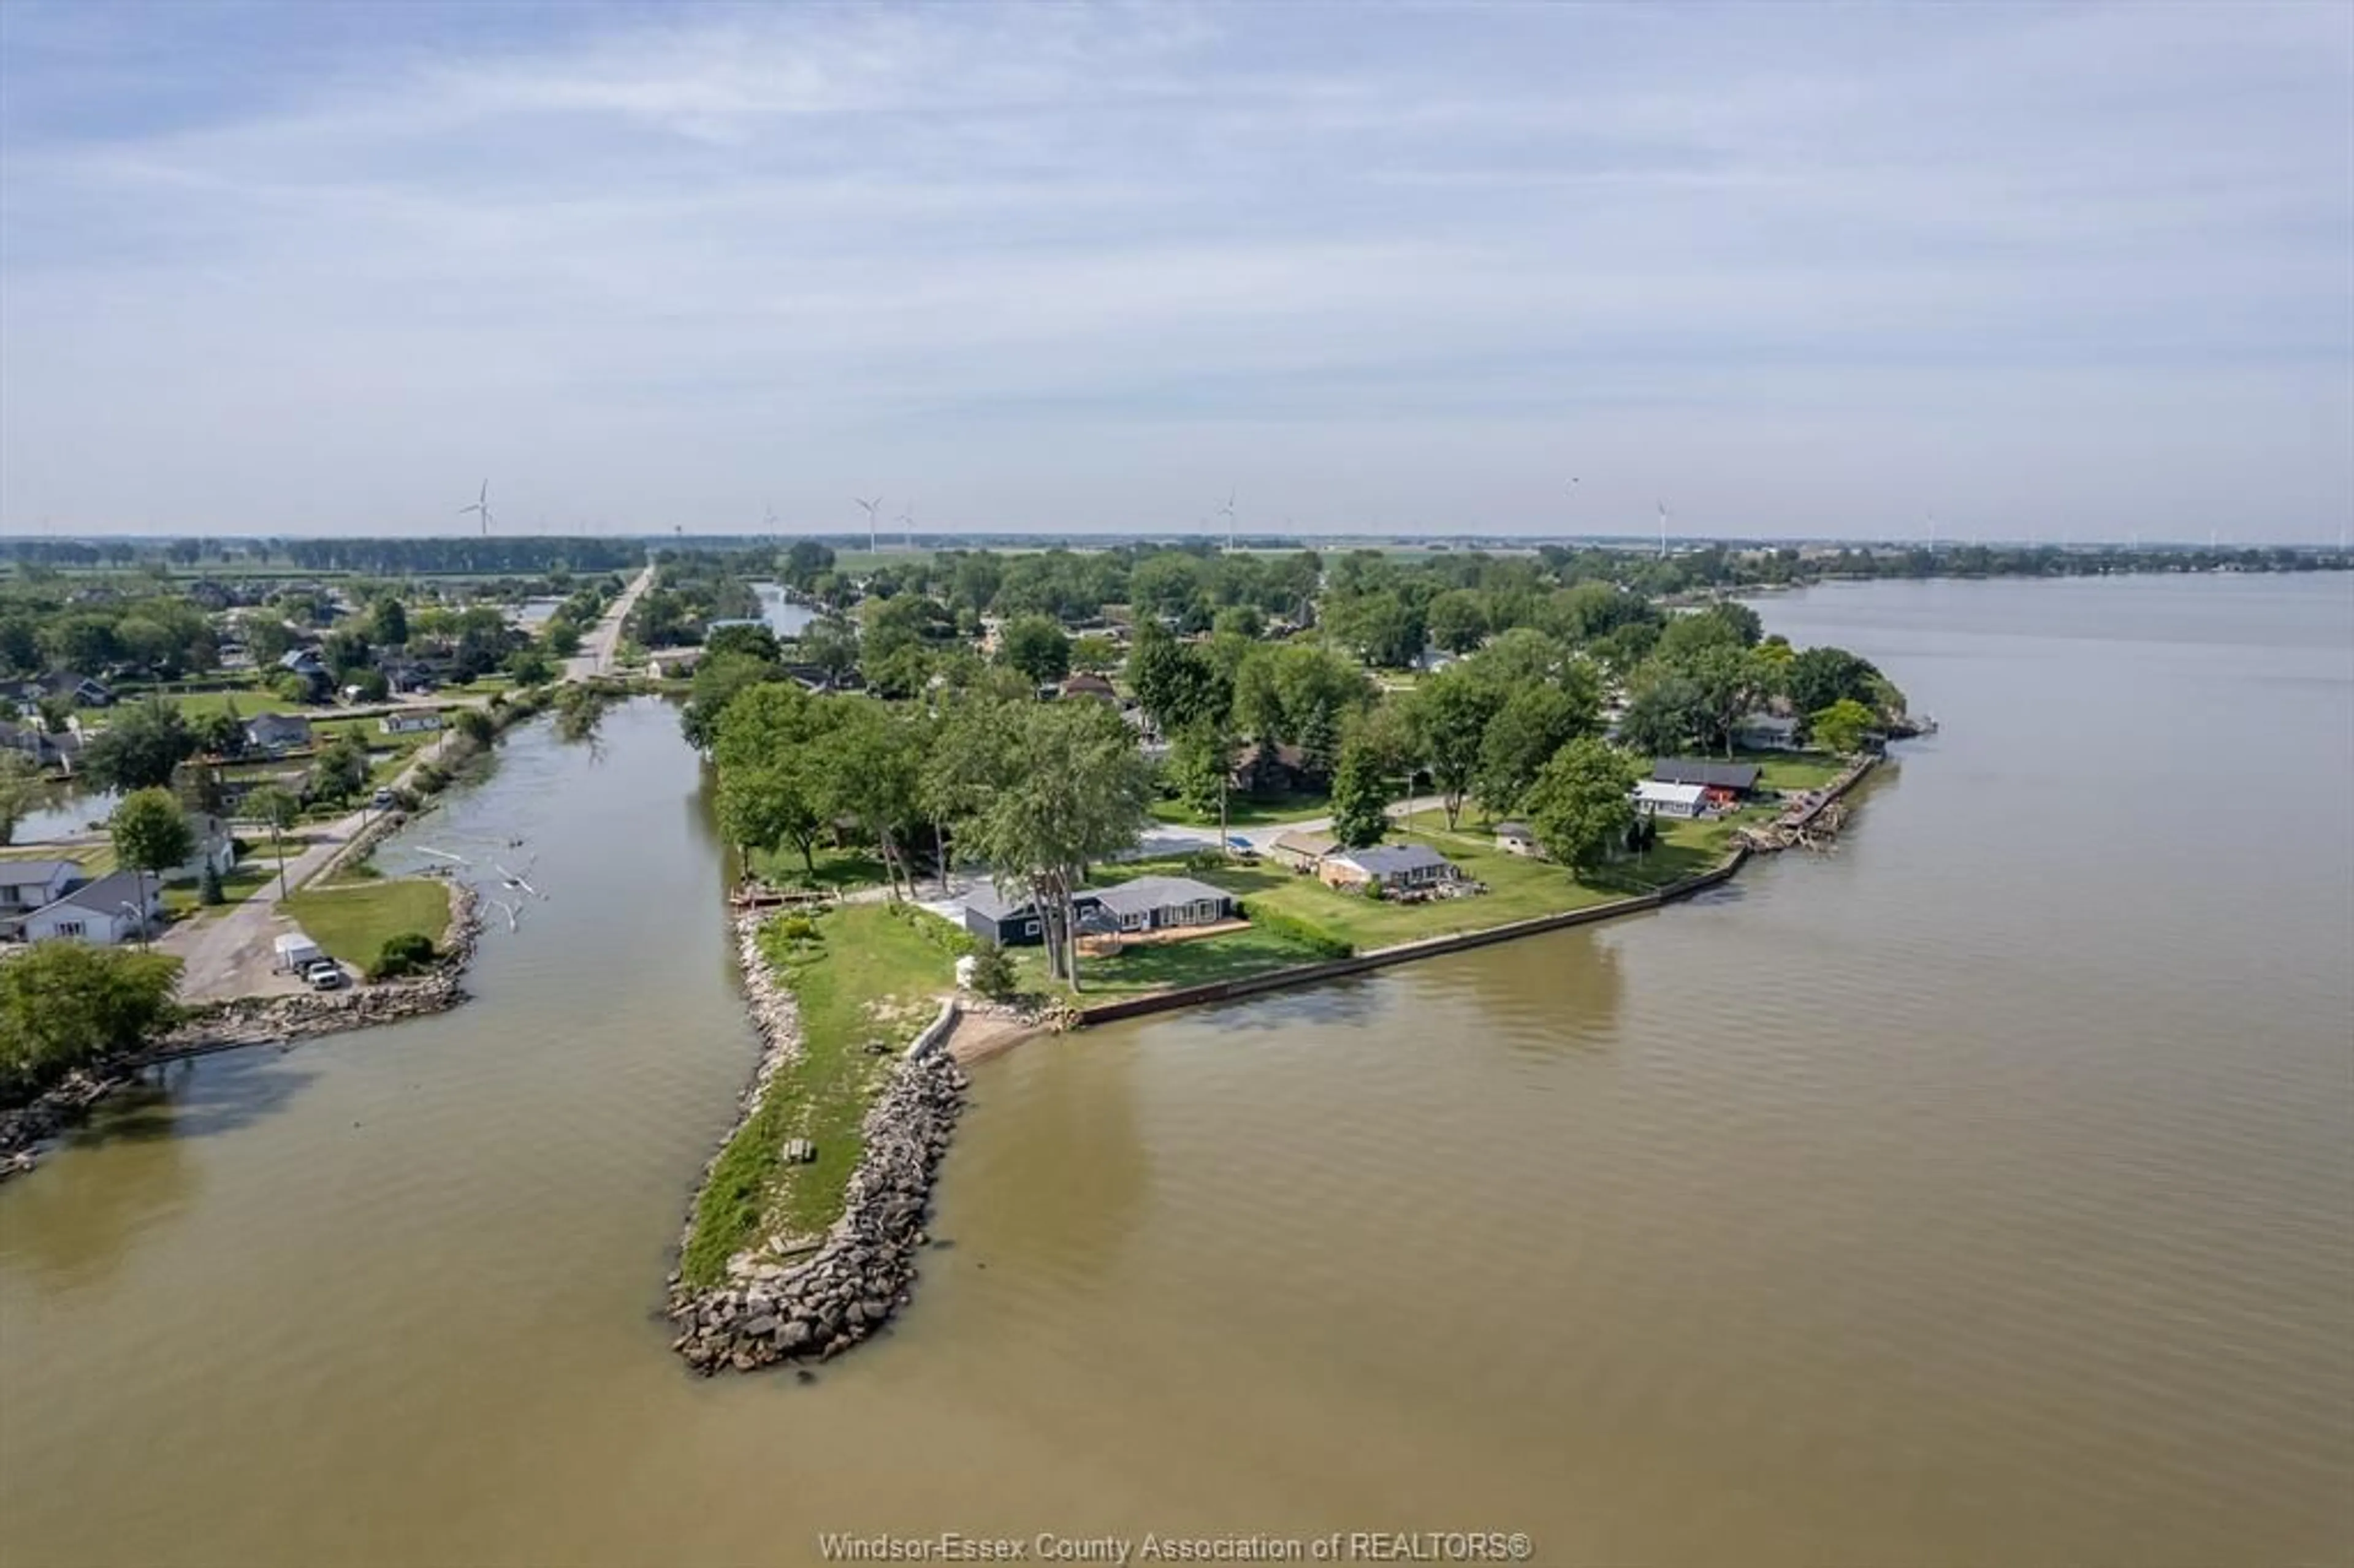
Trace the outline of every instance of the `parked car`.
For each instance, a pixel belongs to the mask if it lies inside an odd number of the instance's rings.
[[[345,983],[345,978],[340,966],[331,959],[320,959],[306,966],[302,972],[304,980],[313,989],[324,991],[337,989]]]
[[[379,788],[374,791],[371,800],[373,807],[379,810],[389,808],[397,804],[397,798],[394,791],[388,788]]]

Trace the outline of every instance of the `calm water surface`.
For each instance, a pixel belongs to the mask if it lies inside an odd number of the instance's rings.
[[[652,1317],[683,1202],[755,1054],[731,988],[695,763],[652,704],[615,713],[596,752],[523,735],[493,779],[413,842],[482,858],[524,856],[547,898],[489,936],[466,1010],[372,1034],[207,1060],[0,1193],[0,1562],[30,1563],[793,1563],[815,1560],[817,1531],[1522,1529],[1547,1563],[2340,1563],[2354,1550],[2354,583],[2253,578],[1826,588],[1764,603],[1774,629],[1866,652],[1947,726],[1872,787],[1840,853],[1763,865],[1702,904],[1319,990],[1029,1045],[979,1070],[917,1305],[895,1333],[817,1379],[689,1380]]]

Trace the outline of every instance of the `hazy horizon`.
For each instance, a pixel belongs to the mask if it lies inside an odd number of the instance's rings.
[[[2336,544],[2354,510],[2354,7],[2291,4],[2023,6],[943,7],[58,5],[15,0],[0,12],[0,535],[186,536],[451,535],[486,475],[500,534],[856,534],[875,494],[889,535],[912,500],[918,535],[1222,536],[1228,493],[1243,535],[1647,537],[1664,500],[1681,539],[1917,540],[2005,542]]]

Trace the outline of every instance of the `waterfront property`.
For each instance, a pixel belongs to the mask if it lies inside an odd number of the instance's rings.
[[[1454,863],[1426,843],[1380,844],[1326,855],[1318,864],[1317,874],[1329,887],[1353,891],[1373,887],[1385,891],[1423,889],[1461,880],[1463,873]]]
[[[1664,784],[1701,786],[1707,792],[1711,806],[1729,806],[1749,798],[1757,789],[1761,771],[1757,764],[1714,761],[1685,758],[1656,758],[1649,776],[1652,780]]]
[[[1702,815],[1709,804],[1709,790],[1701,784],[1668,783],[1654,779],[1638,780],[1632,795],[1638,812],[1648,816],[1693,819]]]
[[[111,946],[137,939],[150,930],[162,915],[160,887],[154,878],[122,870],[71,888],[50,903],[23,916],[17,927],[24,940],[30,942],[52,939],[78,940],[99,946]]]
[[[301,715],[269,713],[259,715],[246,722],[244,728],[247,746],[250,750],[273,757],[281,756],[291,751],[309,747],[314,743],[311,721]]]
[[[400,711],[385,715],[379,721],[379,726],[384,733],[393,735],[418,734],[438,732],[442,726],[441,715],[438,710],[425,708]]]
[[[1497,846],[1508,853],[1522,856],[1537,857],[1543,853],[1529,824],[1523,821],[1508,821],[1497,823],[1494,832]]]
[[[0,932],[6,932],[26,915],[56,902],[83,877],[82,866],[71,860],[0,860]]]
[[[1801,722],[1797,716],[1757,711],[1745,715],[1734,729],[1734,743],[1741,748],[1766,751],[1794,751],[1801,748]]]
[[[1190,877],[1150,874],[1108,887],[1080,891],[1072,901],[1083,928],[1133,934],[1216,925],[1237,917],[1237,900],[1225,890]],[[986,885],[966,897],[960,918],[967,932],[1002,947],[1035,945],[1043,941],[1043,924],[1033,903],[1009,901]]]

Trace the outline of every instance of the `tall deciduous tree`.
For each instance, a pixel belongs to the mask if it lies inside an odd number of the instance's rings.
[[[0,966],[0,1095],[15,1100],[32,1093],[72,1067],[142,1046],[172,1018],[172,995],[180,969],[179,959],[159,954],[129,952],[70,941],[37,942],[29,951]]]
[[[44,789],[38,766],[24,755],[12,749],[0,751],[0,845],[8,845],[19,822],[38,806]]]
[[[1842,699],[1811,715],[1809,720],[1811,736],[1818,745],[1833,752],[1843,754],[1854,752],[1876,721],[1872,710],[1851,697]]]
[[[1342,747],[1331,792],[1331,832],[1334,839],[1345,847],[1361,848],[1379,842],[1387,830],[1386,787],[1382,763],[1372,743],[1354,735]]]
[[[1020,616],[1005,626],[1002,633],[999,656],[1004,663],[1022,673],[1035,687],[1061,681],[1071,671],[1072,641],[1058,622],[1043,615]]]
[[[82,770],[99,787],[124,792],[168,785],[175,768],[196,749],[196,742],[179,710],[157,696],[119,709],[105,727],[90,743],[83,753]]]
[[[1581,713],[1575,701],[1557,685],[1532,684],[1511,691],[1490,721],[1481,742],[1477,792],[1490,816],[1502,817],[1516,811],[1542,769],[1563,747],[1589,729],[1591,715]]]
[[[119,863],[138,872],[142,940],[146,936],[147,877],[182,865],[196,851],[195,834],[186,812],[169,789],[151,787],[130,793],[117,806],[110,819],[111,834]]]
[[[1590,736],[1569,742],[1549,761],[1530,790],[1526,804],[1530,824],[1537,841],[1556,862],[1580,871],[1592,869],[1625,834],[1636,813],[1630,798],[1640,770],[1629,757]]]
[[[1144,823],[1151,793],[1150,772],[1120,718],[1100,703],[1038,705],[1023,714],[1018,744],[1008,749],[1012,768],[969,826],[970,844],[991,864],[1001,889],[1033,901],[1041,915],[1051,971],[1077,988],[1074,895],[1087,866],[1133,846]]]
[[[1426,681],[1411,696],[1406,711],[1424,761],[1440,795],[1449,830],[1457,825],[1463,802],[1478,776],[1486,728],[1500,704],[1496,691],[1465,667],[1453,667]]]

